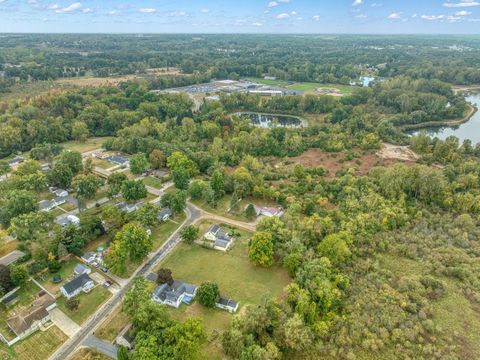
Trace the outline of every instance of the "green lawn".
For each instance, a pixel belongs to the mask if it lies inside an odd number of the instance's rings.
[[[59,144],[62,146],[67,150],[82,152],[85,152],[101,148],[103,143],[108,140],[112,138],[110,137],[91,137],[93,138],[88,138],[85,142],[71,141]]]
[[[122,329],[130,322],[128,315],[122,312],[120,307],[117,308],[102,324],[95,332],[95,336],[101,339],[109,342],[113,342]]]
[[[17,293],[18,297],[18,301],[11,307],[7,308],[5,306],[0,304],[0,333],[8,339],[12,339],[16,337],[7,325],[6,320],[11,317],[15,313],[29,307],[36,297],[36,295],[42,290],[36,284],[31,281],[27,281],[27,282]]]
[[[75,266],[79,263],[82,263],[77,259],[74,258],[61,265],[63,266],[61,268],[57,273],[52,274],[48,272],[43,276],[39,279],[36,280],[43,286],[53,294],[58,296],[60,293],[60,287],[64,285],[73,275]],[[62,281],[55,285],[52,281],[53,277],[59,275],[62,277]]]
[[[22,360],[43,360],[48,359],[51,354],[64,342],[67,340],[67,336],[56,326],[52,326],[47,331],[37,331],[32,335],[9,348],[4,345],[0,345],[0,359],[5,360],[17,359]]]
[[[163,186],[163,182],[159,179],[155,177],[151,176],[148,176],[144,178],[143,181],[146,186],[149,186],[157,189],[161,189]]]
[[[73,311],[69,310],[66,306],[66,298],[62,296],[62,297],[57,300],[57,304],[60,309],[76,323],[81,324],[101,306],[104,302],[110,298],[112,294],[106,289],[101,285],[97,285],[89,294],[82,293],[76,297],[80,300],[79,308]]]
[[[159,267],[168,268],[172,270],[174,278],[199,285],[206,281],[212,281],[217,283],[222,294],[239,301],[241,306],[248,304],[258,304],[265,297],[277,297],[281,295],[283,289],[290,281],[288,274],[280,267],[275,266],[271,268],[261,268],[254,265],[248,260],[248,242],[252,234],[244,230],[234,229],[240,235],[236,237],[235,243],[232,249],[226,253],[217,250],[207,249],[197,245],[189,245],[181,244]],[[221,320],[225,314],[222,310],[214,310],[211,315],[215,318],[218,314],[218,319],[207,319],[215,323]],[[199,224],[201,236],[212,223],[205,220]],[[228,230],[228,226],[221,226]]]
[[[262,78],[250,78],[247,80],[254,82],[265,85],[274,86],[287,86],[293,83],[283,80],[266,80]]]
[[[108,169],[115,166],[116,165],[104,159],[94,158],[92,158],[92,162],[93,166],[97,166],[103,169]]]

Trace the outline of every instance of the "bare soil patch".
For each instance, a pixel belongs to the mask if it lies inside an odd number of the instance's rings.
[[[356,174],[362,176],[368,174],[373,167],[380,166],[390,166],[396,163],[401,162],[413,164],[418,159],[412,155],[406,156],[402,151],[400,154],[395,151],[390,151],[385,155],[382,150],[377,153],[365,152],[357,149],[355,151],[359,156],[351,160],[345,160],[345,153],[331,153],[318,149],[311,149],[296,157],[288,158],[287,162],[294,164],[301,164],[306,168],[322,167],[328,170],[327,178],[334,178],[339,170],[356,169]],[[383,155],[381,157],[379,153]]]
[[[377,156],[383,159],[387,159],[405,161],[415,162],[421,157],[413,151],[407,146],[399,146],[391,144],[384,143],[381,150],[377,152]]]

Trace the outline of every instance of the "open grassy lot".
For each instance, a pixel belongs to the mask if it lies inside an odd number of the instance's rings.
[[[293,83],[283,80],[266,80],[262,78],[249,78],[250,81],[255,82],[259,84],[267,85],[272,86],[287,86],[292,84]]]
[[[101,339],[109,342],[113,342],[122,329],[130,322],[129,316],[122,312],[120,307],[118,307],[102,324],[95,332],[96,336]]]
[[[306,92],[318,89],[319,88],[334,88],[345,94],[350,94],[354,92],[359,88],[357,87],[348,85],[334,84],[326,84],[309,82],[306,82],[302,83],[296,83],[286,87],[291,90],[302,91],[306,91]]]
[[[92,162],[93,166],[97,166],[103,169],[107,169],[111,168],[115,166],[116,165],[110,162],[105,159],[101,159],[94,157],[92,157]]]
[[[97,285],[90,293],[86,294],[82,293],[76,297],[80,300],[79,308],[73,311],[69,310],[66,305],[66,301],[67,299],[63,296],[57,300],[57,304],[60,309],[76,323],[81,324],[103,304],[107,300],[111,297],[111,293],[106,289],[99,285]]]
[[[62,146],[67,150],[82,152],[85,152],[101,148],[103,143],[108,140],[112,138],[110,137],[92,137],[88,139],[84,142],[75,141],[71,141],[59,144]]]
[[[19,312],[23,309],[28,308],[34,300],[36,296],[41,290],[33,281],[28,281],[21,289],[17,291],[18,301],[12,306],[7,309],[4,305],[0,305],[0,333],[9,340],[15,338],[15,334],[11,331],[6,322],[6,320],[12,316],[15,312]]]
[[[151,176],[148,176],[144,178],[143,181],[146,186],[149,186],[157,189],[161,189],[163,186],[163,182],[159,179],[155,177]]]
[[[20,360],[46,360],[61,344],[67,340],[67,336],[56,326],[52,326],[47,331],[38,331],[27,338],[14,345],[13,347],[7,348],[4,344],[0,345],[0,359],[5,360],[17,359]]]
[[[290,281],[288,274],[280,267],[260,268],[252,264],[248,258],[248,242],[252,234],[244,230],[234,229],[240,235],[236,237],[235,243],[232,249],[226,253],[217,250],[207,249],[197,245],[180,245],[178,249],[173,252],[160,267],[168,268],[172,270],[174,278],[183,280],[198,285],[206,281],[216,282],[219,286],[221,293],[240,302],[240,305],[257,304],[265,297],[277,297],[281,295],[283,289]],[[226,313],[220,310],[208,311],[208,322],[212,322],[211,328],[222,328],[223,320]],[[199,226],[202,237],[204,232],[212,223],[204,220]],[[226,229],[229,227],[221,225]]]

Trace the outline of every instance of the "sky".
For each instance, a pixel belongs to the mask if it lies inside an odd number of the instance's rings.
[[[399,33],[454,34],[480,34],[480,0],[274,0],[78,0],[0,0],[0,32],[43,33],[368,33],[395,34]]]

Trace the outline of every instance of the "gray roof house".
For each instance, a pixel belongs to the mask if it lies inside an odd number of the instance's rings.
[[[56,197],[55,199],[51,200],[43,200],[39,202],[39,207],[40,211],[50,211],[57,206],[61,205],[67,202],[68,196],[63,196],[65,197]]]
[[[137,210],[143,206],[144,204],[144,202],[143,201],[132,204],[130,204],[126,202],[122,202],[116,205],[121,212],[131,213]]]
[[[164,222],[169,220],[173,214],[172,210],[168,207],[166,208],[161,209],[157,217],[158,220]]]
[[[217,250],[226,251],[233,245],[234,238],[227,233],[228,232],[223,231],[219,225],[212,225],[204,236],[205,239],[211,242],[212,247]]]
[[[93,262],[96,259],[97,255],[95,252],[87,252],[83,254],[81,258],[83,258],[81,259],[87,263]]]
[[[68,299],[69,299],[81,293],[82,292],[87,293],[94,288],[94,282],[88,275],[84,273],[74,278],[67,283],[63,285],[60,289],[63,295]]]
[[[175,280],[171,286],[167,283],[160,285],[153,291],[152,298],[153,301],[160,304],[167,305],[178,308],[182,302],[189,305],[196,295],[198,287],[194,285]]]
[[[239,306],[239,303],[233,300],[223,296],[220,296],[220,297],[217,303],[216,302],[216,307],[231,312],[229,313],[233,313],[237,311]]]
[[[73,225],[76,226],[80,225],[80,220],[77,216],[73,215],[68,215],[56,219],[55,222],[63,228],[65,228],[69,225]]]
[[[79,263],[75,266],[74,271],[75,276],[78,276],[84,274],[89,274],[91,273],[91,269],[87,266],[83,264]]]
[[[114,164],[119,165],[122,167],[126,168],[129,167],[129,157],[120,155],[112,155],[105,158],[109,161]]]

